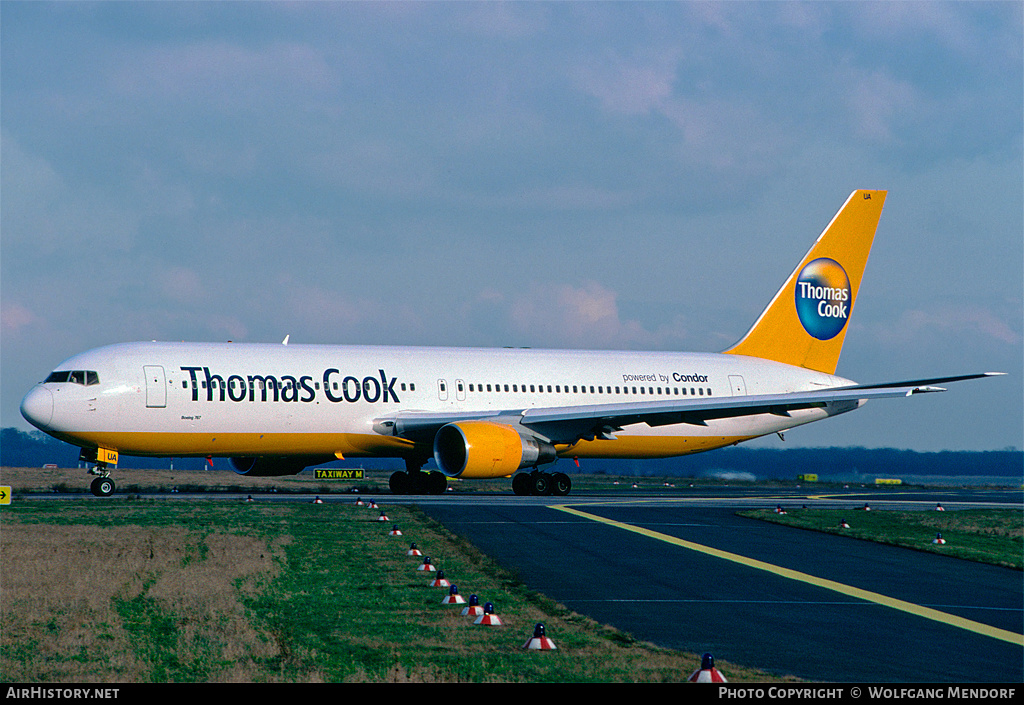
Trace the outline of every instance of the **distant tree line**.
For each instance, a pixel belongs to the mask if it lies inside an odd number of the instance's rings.
[[[575,472],[644,476],[715,477],[745,479],[794,479],[799,475],[816,473],[821,479],[858,477],[943,476],[957,477],[986,476],[1024,479],[1024,453],[1020,450],[918,452],[898,449],[825,448],[760,449],[737,446],[708,452],[674,458],[646,460],[581,460],[578,471],[570,460],[563,459],[558,463]],[[0,465],[7,467],[40,467],[47,463],[61,467],[77,467],[79,448],[36,431],[26,432],[13,428],[2,428],[0,432]],[[155,469],[173,467],[182,470],[211,469],[204,458],[147,458],[121,455],[119,465],[126,468]],[[339,461],[329,466],[397,469],[405,466],[398,459],[357,459],[353,461]],[[228,459],[214,458],[213,469],[229,470]]]

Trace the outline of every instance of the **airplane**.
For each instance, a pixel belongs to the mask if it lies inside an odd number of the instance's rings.
[[[99,497],[115,493],[110,471],[120,455],[171,457],[228,457],[235,472],[255,476],[282,476],[338,459],[385,457],[405,459],[406,469],[390,476],[389,487],[394,494],[436,494],[446,492],[449,479],[510,478],[515,495],[568,495],[572,485],[567,473],[547,471],[558,458],[663,458],[716,449],[852,411],[872,399],[945,391],[938,384],[1002,374],[982,373],[865,385],[834,375],[887,191],[858,189],[852,193],[744,337],[722,353],[317,345],[282,344],[137,342],[100,347],[71,357],[27,393],[20,408],[25,419],[46,433],[77,446],[94,479],[90,490]],[[439,470],[422,470],[431,457]]]

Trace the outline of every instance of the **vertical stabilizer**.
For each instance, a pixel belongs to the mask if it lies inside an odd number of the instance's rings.
[[[856,190],[848,199],[743,339],[725,353],[758,357],[833,374],[836,368],[854,305],[887,192],[881,191]]]

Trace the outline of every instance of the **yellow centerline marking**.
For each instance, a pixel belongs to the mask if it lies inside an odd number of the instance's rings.
[[[1011,643],[1024,646],[1024,635],[995,627],[912,603],[768,563],[755,559],[699,544],[658,532],[588,513],[566,505],[552,505],[551,508],[586,519],[628,531],[674,545],[771,573],[790,579],[831,590],[845,595],[877,604]]]

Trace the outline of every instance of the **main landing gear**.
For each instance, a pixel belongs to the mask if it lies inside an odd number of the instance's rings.
[[[571,480],[566,474],[560,472],[548,473],[535,470],[529,473],[523,472],[518,473],[513,476],[512,485],[513,492],[517,495],[522,496],[532,495],[541,496],[551,495],[556,496],[563,496],[568,495],[571,489]]]
[[[392,493],[398,495],[408,495],[419,494],[440,495],[445,493],[448,488],[447,477],[439,471],[424,472],[420,470],[422,463],[418,465],[413,461],[406,461],[407,471],[397,471],[390,476],[389,486]]]

